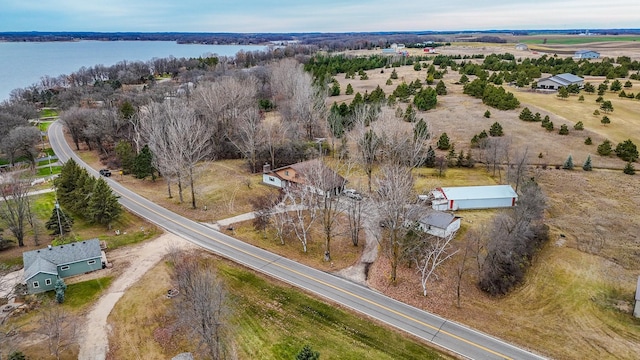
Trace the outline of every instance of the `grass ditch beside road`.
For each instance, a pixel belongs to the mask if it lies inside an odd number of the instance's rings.
[[[224,282],[230,294],[234,310],[233,332],[239,359],[292,359],[306,343],[320,353],[322,359],[438,359],[445,358],[427,346],[404,335],[357,316],[343,309],[320,301],[297,290],[210,255],[205,255],[208,260],[216,266],[219,278]],[[186,339],[176,332],[169,342],[163,342],[164,347],[153,339],[157,329],[171,328],[173,320],[169,311],[173,300],[165,297],[167,289],[172,287],[167,263],[159,263],[123,296],[109,316],[109,324],[113,330],[110,337],[110,355],[114,358],[125,358],[132,353],[141,354],[143,359],[167,358],[180,352],[193,350]]]

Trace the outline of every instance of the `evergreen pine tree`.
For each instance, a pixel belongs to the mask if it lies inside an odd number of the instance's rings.
[[[563,165],[563,169],[568,170],[572,170],[574,166],[572,157],[570,154],[569,156]]]
[[[346,88],[345,93],[347,95],[352,95],[354,92],[354,90],[351,84],[349,83]]]
[[[57,189],[57,195],[60,203],[66,206],[73,204],[73,192],[76,187],[76,183],[82,169],[78,165],[73,159],[69,159],[62,167],[59,175],[54,182]]]
[[[623,170],[624,173],[630,175],[634,175],[635,173],[635,169],[632,163],[630,161],[629,164],[628,162]]]
[[[449,150],[451,146],[450,141],[446,132],[440,136],[438,141],[437,144],[437,148],[441,150]]]
[[[156,172],[152,162],[153,160],[153,155],[151,151],[147,145],[145,145],[135,159],[133,171],[137,179],[143,179],[150,176],[154,182],[156,178]]]
[[[122,211],[122,206],[118,203],[117,196],[112,191],[104,179],[100,178],[95,182],[93,189],[92,194],[89,200],[86,211],[88,215],[89,220],[95,223],[103,224],[110,227],[110,223],[120,215]]]
[[[502,127],[498,122],[494,122],[491,126],[489,131],[489,135],[495,137],[503,136],[504,135]]]
[[[439,95],[445,95],[447,94],[447,90],[445,85],[443,81],[441,79],[437,84],[435,89],[438,96]]]
[[[491,116],[491,112],[488,110],[486,110],[483,116],[486,118],[490,118]]]
[[[296,356],[296,360],[319,360],[320,356],[319,352],[315,351],[308,345],[304,345],[304,346],[301,350]]]
[[[569,130],[567,125],[566,124],[562,124],[560,128],[559,133],[561,135],[567,135],[569,134]]]
[[[589,137],[587,137],[584,142],[584,144],[589,145],[593,144],[592,143],[592,139]]]
[[[429,146],[429,147],[427,151],[423,165],[426,167],[431,168],[435,167],[436,157],[435,151],[434,150],[432,146]]]
[[[584,171],[592,171],[592,161],[590,155],[588,155],[588,156],[584,163],[582,167]]]
[[[61,304],[64,302],[65,298],[65,292],[67,288],[67,286],[62,278],[58,278],[55,283],[54,287],[56,296],[56,299],[57,303]]]
[[[50,218],[45,224],[46,229],[51,230],[51,235],[63,235],[70,233],[72,227],[74,222],[73,218],[68,215],[59,207],[54,207]],[[63,234],[60,234],[60,228],[62,227]]]

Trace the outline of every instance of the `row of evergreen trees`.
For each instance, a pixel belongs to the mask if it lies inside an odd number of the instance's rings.
[[[55,181],[59,202],[62,208],[73,214],[84,218],[91,223],[107,225],[109,228],[112,221],[116,220],[122,214],[122,207],[118,202],[118,198],[112,191],[106,181],[102,178],[97,179],[89,174],[86,169],[82,168],[72,159],[63,164],[60,175]]]

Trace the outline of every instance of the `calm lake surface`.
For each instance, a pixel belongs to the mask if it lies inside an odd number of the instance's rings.
[[[80,41],[78,42],[0,42],[0,101],[6,100],[13,89],[26,87],[38,82],[42,76],[47,75],[53,77],[74,72],[83,66],[88,67],[99,64],[109,66],[123,60],[132,61],[146,61],[153,58],[176,57],[197,57],[205,55],[216,54],[222,56],[232,56],[241,50],[248,51],[263,50],[266,46],[252,45],[211,45],[179,44],[167,41]]]

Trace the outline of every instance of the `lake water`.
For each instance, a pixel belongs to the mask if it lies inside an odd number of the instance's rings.
[[[83,66],[89,67],[98,64],[109,66],[123,60],[132,61],[146,61],[154,58],[177,57],[198,57],[203,55],[216,54],[222,56],[232,56],[241,50],[247,51],[264,50],[265,46],[253,45],[212,45],[182,44],[166,41],[81,41],[77,42],[0,42],[0,102],[8,98],[10,93],[13,89],[26,87],[38,82],[42,76],[47,75],[53,77],[74,72]]]

